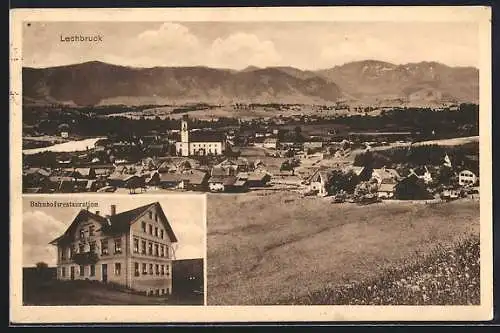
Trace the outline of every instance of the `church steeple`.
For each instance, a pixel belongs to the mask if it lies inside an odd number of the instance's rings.
[[[189,136],[188,121],[188,117],[189,116],[185,115],[182,117],[181,124],[181,142],[184,143],[188,143],[189,141]]]

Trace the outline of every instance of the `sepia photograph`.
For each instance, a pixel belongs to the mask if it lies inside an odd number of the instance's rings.
[[[492,318],[491,52],[489,7],[390,7],[214,8],[45,11],[45,15],[18,10],[11,48],[11,65],[14,71],[11,104],[16,109],[11,131],[15,152],[11,159],[11,179],[22,202],[11,209],[22,224],[22,300],[23,306],[72,305],[204,305],[148,318],[148,306],[137,307],[137,313],[108,314],[115,319],[209,321],[455,320]],[[87,313],[85,318],[101,318],[98,313]],[[20,243],[14,233],[10,244]]]
[[[171,196],[135,199],[114,197],[75,197],[69,198],[56,195],[52,196],[24,196],[23,201],[23,304],[31,305],[204,305],[204,271],[205,243],[204,196]]]

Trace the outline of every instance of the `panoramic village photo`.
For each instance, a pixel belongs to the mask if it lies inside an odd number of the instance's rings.
[[[51,256],[29,261],[29,265],[54,267],[48,287],[71,279],[92,291],[111,282],[135,293],[138,302],[176,302],[175,262],[168,250],[173,243],[183,246],[177,232],[183,222],[165,218],[181,209],[165,207],[163,196],[207,194],[207,305],[480,305],[479,58],[479,25],[474,22],[285,22],[30,22],[23,25],[22,114],[22,190],[45,198],[82,192],[103,203],[98,209],[68,211],[59,209],[42,211],[62,226],[51,234],[52,239],[39,238],[45,249],[52,246]],[[152,234],[139,228],[147,210],[159,212],[164,237],[144,246],[152,251],[166,246],[165,256],[142,259],[142,242],[135,243],[135,231]],[[109,252],[117,248],[115,237],[123,235],[120,245],[127,260],[101,258],[102,249],[80,241],[78,227],[90,221],[108,238]],[[56,295],[69,302],[98,302],[102,296],[84,292],[68,300],[65,292]],[[46,302],[46,298],[26,283],[26,303]],[[73,263],[81,245],[96,260],[86,264]],[[163,283],[142,283],[146,274],[158,279]],[[187,293],[204,292],[202,287],[193,287]],[[173,274],[171,280],[163,278],[163,272]],[[115,299],[129,300],[120,294]]]
[[[203,209],[205,204],[204,196],[195,195],[183,196],[142,197],[138,199],[127,197],[120,200],[116,195],[112,198],[68,197],[56,196],[25,196],[23,203],[23,305],[204,305],[204,293],[205,222]]]

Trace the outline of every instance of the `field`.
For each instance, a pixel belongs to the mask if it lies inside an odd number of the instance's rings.
[[[26,305],[162,305],[203,304],[203,295],[198,299],[189,299],[183,298],[184,301],[178,300],[174,295],[169,298],[164,297],[148,296],[131,293],[109,285],[104,285],[98,282],[84,281],[59,281],[55,280],[41,281],[32,278],[24,279],[23,294],[23,304]]]
[[[388,270],[404,266],[407,262],[434,252],[437,246],[446,247],[473,235],[479,235],[479,201],[459,201],[442,204],[383,203],[366,206],[359,206],[351,204],[332,205],[326,198],[300,198],[297,194],[280,192],[261,195],[250,193],[241,195],[219,194],[210,194],[208,198],[208,304],[213,305],[294,304],[298,300],[302,300],[315,293],[337,287],[376,279]]]

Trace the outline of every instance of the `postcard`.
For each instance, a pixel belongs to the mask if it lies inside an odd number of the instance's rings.
[[[491,133],[491,11],[489,7],[309,7],[94,9],[20,9],[11,11],[10,210],[10,313],[12,323],[199,323],[232,322],[440,321],[489,320],[493,315],[493,285]]]

